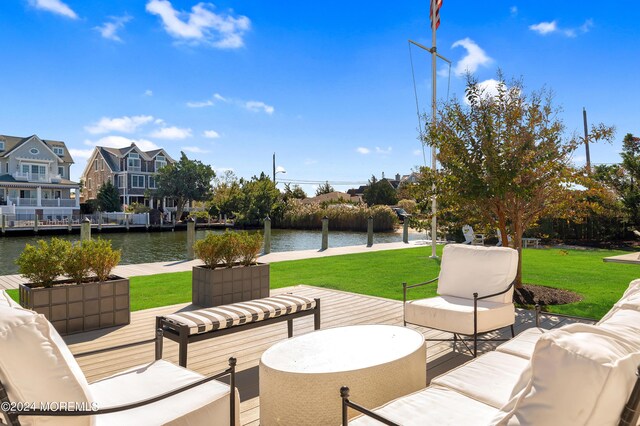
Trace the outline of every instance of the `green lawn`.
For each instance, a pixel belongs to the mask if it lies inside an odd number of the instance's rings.
[[[436,277],[439,270],[439,262],[429,258],[431,247],[418,247],[409,249],[384,251],[281,262],[271,264],[271,288],[278,288],[301,284],[305,284],[399,300],[403,299],[401,282],[418,283]],[[523,249],[523,272],[524,282],[575,291],[583,296],[583,301],[573,304],[551,307],[550,311],[593,318],[601,318],[619,298],[631,280],[640,276],[639,266],[603,262],[601,258],[624,253],[615,251],[600,250]],[[191,271],[131,278],[131,306],[133,311],[149,308],[187,302],[191,301]],[[435,295],[435,285],[409,291],[410,298],[415,298]],[[12,290],[12,297],[17,298],[17,290]]]

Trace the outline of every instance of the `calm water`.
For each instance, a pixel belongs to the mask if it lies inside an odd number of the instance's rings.
[[[114,248],[122,249],[121,264],[131,264],[178,260],[183,260],[187,259],[186,238],[186,231],[177,232],[159,232],[147,233],[141,232],[102,234],[103,238],[112,240]],[[321,249],[321,231],[281,230],[273,229],[272,234],[272,252],[314,249]],[[0,275],[13,274],[17,273],[17,268],[14,261],[24,248],[27,243],[33,244],[39,239],[50,239],[50,236],[34,237],[36,236],[20,237],[0,237]],[[367,241],[367,234],[363,233],[334,231],[329,233],[329,247],[339,247],[357,245],[365,245]],[[376,233],[374,237],[374,244],[381,243],[398,242],[402,240],[402,233]],[[74,241],[79,240],[79,234],[63,235],[58,237]],[[424,238],[424,234],[410,234],[408,238],[412,240]],[[204,237],[205,231],[197,230],[196,235],[197,240]],[[101,234],[94,233],[94,237]]]

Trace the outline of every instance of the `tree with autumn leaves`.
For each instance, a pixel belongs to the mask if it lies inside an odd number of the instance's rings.
[[[575,167],[571,158],[582,142],[578,136],[565,138],[563,121],[559,118],[559,109],[553,105],[552,95],[547,89],[526,93],[521,80],[506,81],[503,75],[498,72],[497,93],[490,93],[481,87],[473,76],[468,76],[464,103],[454,99],[440,107],[434,126],[429,126],[424,137],[424,144],[436,147],[439,169],[422,168],[419,184],[415,186],[416,199],[424,200],[426,208],[434,189],[439,205],[438,216],[454,217],[463,222],[476,222],[512,236],[514,249],[521,250],[523,234],[544,215],[576,216],[597,208],[598,203],[593,201],[603,194],[583,169]],[[590,143],[600,140],[612,141],[614,128],[600,124],[591,128]],[[516,286],[521,286],[521,255],[520,257]],[[504,246],[508,244],[507,238],[502,238]]]

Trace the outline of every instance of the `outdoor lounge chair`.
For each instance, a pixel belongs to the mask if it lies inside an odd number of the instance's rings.
[[[403,284],[404,324],[408,323],[453,333],[453,339],[426,339],[441,341],[454,340],[454,349],[459,338],[466,347],[468,341],[460,336],[473,336],[473,356],[477,356],[477,347],[478,335],[509,326],[514,337],[515,308],[513,301],[513,286],[517,271],[518,252],[510,248],[469,246],[461,244],[451,244],[444,247],[439,277],[423,283],[412,285]],[[438,281],[437,297],[407,301],[407,290]]]
[[[229,359],[230,368],[217,375],[206,377],[163,360],[158,360],[89,384],[74,357],[60,336],[43,315],[22,308],[10,299],[4,290],[0,292],[0,411],[8,425],[158,425],[162,424],[181,425],[239,425],[239,399],[235,387],[235,359]],[[230,385],[214,380],[230,374]]]
[[[498,240],[496,246],[502,247],[503,246],[502,235],[500,229],[496,229],[496,233]],[[512,243],[512,237],[509,235],[507,235],[507,240],[509,245],[513,244]]]
[[[463,225],[462,230],[465,240],[464,244],[471,245],[484,245],[484,234],[479,234],[475,233],[470,225]]]

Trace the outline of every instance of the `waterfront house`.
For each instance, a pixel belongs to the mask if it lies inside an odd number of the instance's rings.
[[[52,219],[67,217],[79,213],[79,184],[70,180],[70,167],[74,162],[64,142],[60,141],[42,139],[35,135],[23,137],[0,135],[0,213],[6,215],[32,215],[37,214],[43,219]]]
[[[82,200],[96,199],[100,187],[109,180],[118,188],[122,205],[136,203],[143,204],[151,208],[161,209],[170,211],[175,209],[170,199],[158,199],[152,195],[156,187],[154,175],[160,168],[175,161],[162,149],[143,151],[134,142],[129,147],[121,148],[116,148],[97,146],[94,150],[88,161],[81,178],[83,183]]]

